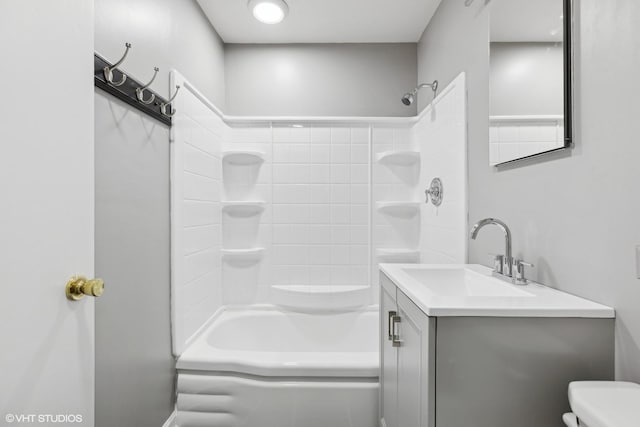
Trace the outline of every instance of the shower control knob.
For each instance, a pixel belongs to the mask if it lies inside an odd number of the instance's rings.
[[[68,299],[73,301],[77,301],[81,299],[86,295],[87,296],[100,297],[104,291],[104,281],[98,278],[89,280],[82,276],[74,276],[66,283],[65,292]]]
[[[425,203],[429,203],[429,197],[434,206],[439,206],[442,204],[443,196],[443,186],[441,178],[434,178],[431,182],[429,186],[425,191],[426,200]]]

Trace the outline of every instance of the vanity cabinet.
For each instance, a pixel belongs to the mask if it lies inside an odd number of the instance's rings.
[[[562,414],[569,411],[567,389],[569,382],[576,380],[612,380],[614,376],[614,319],[579,317],[508,317],[469,315],[443,316],[429,316],[388,277],[381,272],[380,317],[380,351],[381,363],[380,382],[379,427],[563,427]]]
[[[435,329],[435,319],[427,316],[404,294],[389,282],[381,287],[381,329],[383,335],[381,342],[381,384],[380,421],[381,427],[430,427],[434,425],[433,397],[434,382],[433,370],[435,361],[430,351],[434,350]]]

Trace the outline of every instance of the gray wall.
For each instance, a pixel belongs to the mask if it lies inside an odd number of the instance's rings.
[[[96,306],[96,427],[122,426],[157,427],[162,425],[174,409],[174,361],[171,353],[170,330],[170,305],[169,130],[97,91],[96,96],[96,274],[105,279],[107,291]],[[151,78],[154,65],[162,70],[152,88],[164,96],[168,96],[168,75],[170,68],[175,67],[189,79],[210,99],[223,109],[225,96],[223,44],[194,0],[95,0],[95,50],[113,62],[122,55],[125,40],[134,44],[122,69],[143,82]]]
[[[564,80],[563,75],[563,47],[552,43],[500,43],[492,42],[490,50],[490,115],[563,115]]]
[[[164,96],[168,95],[169,83],[168,75],[171,68],[176,68],[206,96],[221,109],[225,108],[224,45],[195,0],[95,0],[95,50],[111,62],[118,60],[124,51],[124,42],[132,42],[132,48],[122,68],[140,81],[147,82],[153,75],[153,66],[160,67],[160,72],[152,88]]]
[[[261,45],[227,45],[225,52],[227,95],[227,114],[236,115],[333,116],[410,116],[416,113],[415,107],[405,107],[400,101],[402,95],[416,86],[416,45],[412,43],[402,44],[331,44]]]
[[[173,411],[175,366],[171,351],[170,328],[169,167],[169,131],[167,127],[145,116],[98,90],[95,96],[95,276],[105,279],[105,294],[96,302],[96,427],[129,426],[160,427]]]
[[[617,312],[616,331],[616,374],[619,379],[640,381],[640,281],[636,279],[634,246],[640,243],[640,196],[637,187],[640,180],[640,169],[637,165],[640,154],[637,96],[640,91],[637,70],[640,66],[640,39],[637,35],[637,23],[640,19],[640,4],[635,0],[604,2],[597,0],[577,1],[576,101],[576,147],[569,153],[521,163],[509,168],[496,169],[489,166],[488,134],[489,92],[488,34],[489,14],[482,2],[474,2],[472,7],[465,8],[463,2],[444,1],[419,43],[419,79],[424,80],[438,78],[444,86],[462,70],[468,74],[469,144],[469,206],[471,223],[488,216],[500,217],[512,227],[515,255],[537,264],[530,276],[548,285],[615,307]],[[486,229],[477,241],[470,242],[470,262],[490,265],[489,253],[503,248],[498,231]]]

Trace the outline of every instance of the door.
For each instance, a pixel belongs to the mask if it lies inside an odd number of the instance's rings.
[[[395,297],[395,288],[393,288],[393,295],[384,285],[385,279],[384,275],[381,281],[380,316],[381,325],[380,326],[381,339],[380,344],[381,365],[380,383],[381,381],[380,398],[380,423],[381,427],[397,427],[397,396],[398,392],[397,388],[398,348],[393,346],[393,321],[397,313]]]
[[[40,426],[67,425],[92,426],[94,393],[94,301],[88,297],[74,303],[65,297],[65,285],[71,276],[80,274],[91,278],[93,267],[93,2],[82,0],[58,0],[40,1],[2,0],[0,4],[0,47],[2,92],[0,106],[0,139],[2,146],[0,157],[0,293],[0,425],[36,424]]]

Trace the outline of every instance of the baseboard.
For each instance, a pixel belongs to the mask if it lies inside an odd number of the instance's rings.
[[[175,409],[165,422],[162,427],[176,427],[176,424],[175,424],[177,413]]]

